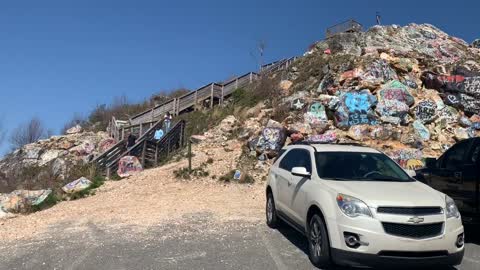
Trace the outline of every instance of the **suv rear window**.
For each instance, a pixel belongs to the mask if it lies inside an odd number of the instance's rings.
[[[279,167],[290,172],[293,167],[304,167],[306,168],[308,172],[312,172],[312,168],[311,161],[310,152],[304,149],[293,149],[286,153],[286,154],[282,159],[280,162]]]
[[[318,176],[323,179],[330,180],[363,181],[399,181],[404,182],[413,181],[397,164],[384,154],[378,153],[352,152],[317,152],[315,155]]]

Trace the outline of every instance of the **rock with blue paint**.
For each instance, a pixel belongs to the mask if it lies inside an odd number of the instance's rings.
[[[422,141],[426,141],[430,140],[430,132],[422,122],[418,120],[417,120],[413,122],[413,127],[415,135],[419,137]]]
[[[366,124],[369,125],[377,125],[377,120],[376,116],[373,111],[373,107],[377,104],[377,98],[371,94],[369,90],[361,90],[357,91],[348,92],[341,94],[339,98],[339,103],[335,116],[336,125],[341,128],[347,128],[351,126]]]

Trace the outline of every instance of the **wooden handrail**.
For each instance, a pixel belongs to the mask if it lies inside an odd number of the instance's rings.
[[[145,155],[146,147],[147,143],[152,142],[153,135],[154,131],[161,127],[160,123],[163,124],[163,120],[160,120],[145,133],[145,135],[138,139],[135,145],[120,154],[112,161],[107,164],[106,165],[107,172],[110,171],[118,166],[118,163],[122,157],[129,155],[130,153],[134,153],[139,152],[140,157],[143,165],[145,165]],[[172,136],[179,126],[184,126],[185,122],[181,120],[174,125],[156,144],[158,145],[160,144]]]
[[[249,72],[243,75],[222,83],[210,83],[203,86],[195,90],[176,98],[178,104],[183,104],[182,100],[190,98],[192,99],[189,104],[189,107],[195,104],[196,101],[205,98],[212,96],[208,94],[203,95],[203,92],[213,86],[222,87],[228,86],[239,81],[244,78],[249,77],[253,75],[255,78],[259,75],[253,72]],[[167,106],[170,106],[172,102],[176,102],[174,98],[161,104],[157,105],[150,109],[131,117],[130,121],[136,124],[132,125],[138,125],[141,123],[146,123],[143,121],[136,122],[140,119],[145,115],[154,111],[164,113],[168,110],[168,111],[177,110],[172,112],[177,115],[181,109],[174,106],[173,105],[171,109],[167,109]],[[261,73],[267,73],[274,72],[288,66],[291,62],[295,60],[295,57],[291,57],[293,58],[284,59],[267,64],[262,66]],[[190,97],[192,96],[197,96],[194,98]],[[220,97],[221,100],[224,97]]]

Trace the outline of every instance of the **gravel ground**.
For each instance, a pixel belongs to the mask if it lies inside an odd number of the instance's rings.
[[[306,254],[306,239],[291,229],[271,230],[264,225],[264,183],[249,185],[235,184],[222,184],[210,177],[185,181],[176,180],[173,176],[173,171],[186,165],[185,160],[143,172],[122,181],[108,182],[98,190],[96,195],[79,200],[61,203],[47,210],[24,216],[20,216],[0,222],[0,269],[178,269],[313,269]],[[208,151],[197,151],[193,166],[198,166],[211,157],[215,162],[206,168],[213,175],[220,175],[230,171],[241,151],[233,141],[227,156],[224,147],[208,147]],[[480,239],[477,228],[467,228],[468,242],[464,261],[459,270],[480,270]]]
[[[218,223],[211,212],[200,212],[182,217],[180,222],[173,224],[169,223],[152,227],[148,230],[140,232],[125,227],[117,230],[106,230],[92,223],[87,224],[82,230],[70,230],[76,223],[59,224],[50,228],[49,236],[42,239],[18,241],[10,245],[0,244],[0,269],[18,270],[23,269],[105,269],[109,270],[130,269],[273,269],[281,270],[288,269],[304,270],[315,269],[310,263],[306,254],[306,239],[292,229],[285,227],[275,230],[270,229],[261,222],[228,222]],[[462,270],[473,270],[480,269],[480,246],[476,243],[467,243],[467,251],[463,264],[455,269]],[[336,270],[354,270],[349,268],[336,268]]]

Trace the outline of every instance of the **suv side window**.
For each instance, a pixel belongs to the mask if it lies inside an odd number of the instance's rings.
[[[466,140],[468,141],[463,141],[455,145],[447,152],[445,154],[442,159],[441,166],[442,167],[440,168],[453,170],[458,169],[458,167],[462,165],[465,160],[465,157],[468,152],[471,141]]]
[[[468,161],[474,163],[472,164],[477,164],[479,162],[480,156],[480,143],[477,143],[477,144],[474,148],[472,152],[472,154]]]
[[[304,149],[293,149],[288,152],[287,152],[285,156],[280,162],[279,167],[290,172],[293,167],[305,167],[310,174],[312,171],[311,159],[310,152]]]

